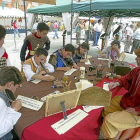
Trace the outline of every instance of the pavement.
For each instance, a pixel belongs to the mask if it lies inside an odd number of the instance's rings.
[[[12,66],[14,66],[18,68],[20,71],[21,69],[20,53],[21,47],[22,47],[25,36],[25,34],[19,34],[21,35],[20,39],[17,34],[15,40],[14,39],[14,34],[7,34],[5,38],[5,42],[3,46],[4,46],[9,56],[10,61]],[[63,40],[62,33],[63,33],[62,31],[58,31],[58,33],[59,39],[53,39],[54,32],[50,32],[49,31],[48,36],[51,42],[51,44],[48,57],[47,60],[49,59],[50,55],[51,54],[58,49],[60,49],[63,45]],[[90,50],[89,50],[88,54],[94,56],[92,57],[96,57],[98,55],[98,51],[101,47],[101,39],[99,39],[99,43],[98,41],[99,46],[95,46],[94,48],[93,43],[93,41],[89,41],[90,46]],[[135,65],[136,65],[136,60],[135,62],[136,55],[134,54],[125,53],[126,55],[126,57],[124,61],[129,62],[127,63],[131,63]],[[124,44],[125,43],[121,42],[121,51],[125,50],[124,49]],[[76,43],[76,40],[72,40],[72,43],[75,47]],[[72,38],[77,38],[74,36],[76,36],[74,32]],[[110,38],[109,43],[109,45],[112,40]],[[85,40],[81,40],[80,43],[81,43]],[[81,37],[84,38],[84,36]]]

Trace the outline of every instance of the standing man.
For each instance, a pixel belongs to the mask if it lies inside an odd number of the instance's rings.
[[[89,21],[86,21],[85,26],[85,42],[89,43],[88,42],[89,38],[89,29],[90,31],[89,26]]]
[[[37,27],[37,32],[33,34],[29,35],[25,38],[23,46],[22,46],[20,54],[21,64],[23,64],[25,60],[25,57],[27,49],[29,50],[27,57],[26,55],[26,60],[30,58],[30,57],[34,55],[35,51],[38,48],[36,47],[40,47],[44,48],[48,51],[50,48],[50,41],[48,37],[47,36],[49,29],[49,27],[43,22],[41,23],[39,23]]]
[[[138,28],[135,32],[133,36],[133,41],[132,48],[130,53],[133,54],[133,51],[139,47],[140,45],[140,21],[137,25]]]
[[[57,32],[59,27],[58,26],[57,19],[53,25],[54,30],[55,34],[54,34],[53,38],[54,40],[56,35],[57,39],[59,38],[58,35],[58,33]]]
[[[133,27],[135,26],[131,25],[129,25],[131,26],[126,28],[126,33],[127,39],[126,37],[126,42],[124,50],[125,53],[129,53],[130,46],[132,45],[133,31]]]
[[[100,35],[102,31],[102,22],[100,18],[98,21],[98,23],[96,23],[94,27],[95,33],[94,44],[92,45],[97,46],[98,46],[98,42]]]
[[[104,120],[101,129],[105,138],[110,139],[119,139],[123,131],[128,129],[140,127],[140,84],[140,48],[139,48],[135,50],[135,53],[137,56],[135,60],[136,60],[137,64],[138,67],[134,69],[129,73],[126,75],[121,77],[118,81],[114,82],[112,82],[109,84],[109,88],[110,90],[117,87],[118,86],[124,87],[124,88],[129,91],[127,92],[122,96],[118,96],[114,97],[111,101],[110,106],[105,107],[102,113],[102,115],[104,118]]]

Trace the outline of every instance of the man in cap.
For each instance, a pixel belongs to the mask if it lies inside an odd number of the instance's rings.
[[[109,88],[110,90],[117,87],[118,86],[124,87],[127,91],[128,90],[123,96],[117,96],[112,99],[111,102],[110,106],[105,107],[102,112],[102,116],[104,117],[103,123],[101,129],[105,138],[110,139],[119,139],[119,138],[124,130],[134,128],[136,128],[140,126],[140,83],[140,48],[139,48],[135,50],[137,64],[138,66],[129,73],[126,75],[121,77],[120,79],[113,83],[112,81],[109,85]]]

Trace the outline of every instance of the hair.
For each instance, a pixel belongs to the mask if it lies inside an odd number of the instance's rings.
[[[120,50],[121,47],[120,42],[121,41],[115,40],[114,40],[111,42],[111,46],[115,44],[117,44]]]
[[[63,47],[65,50],[65,51],[69,51],[72,52],[73,55],[75,52],[74,46],[72,44],[68,44]]]
[[[24,80],[20,72],[16,67],[12,66],[5,66],[7,67],[2,67],[4,68],[0,69],[0,86],[4,86],[9,82],[14,81],[14,85],[21,84]]]
[[[4,36],[5,38],[6,33],[6,29],[1,25],[0,26],[0,41]]]
[[[48,56],[48,53],[46,49],[44,48],[39,47],[38,49],[37,47],[37,51],[36,49],[35,53],[37,56],[38,57],[41,55]]]
[[[47,23],[42,22],[40,23],[38,23],[37,30],[39,30],[41,32],[45,30],[49,31],[49,27],[45,24]]]
[[[83,49],[85,49],[89,50],[89,46],[88,43],[84,42],[81,44],[80,45],[78,48],[80,49],[81,45]]]
[[[135,26],[132,24],[129,26],[132,28]]]
[[[17,20],[14,20],[14,24],[16,21]]]
[[[98,22],[99,24],[101,21],[101,19],[99,19]]]

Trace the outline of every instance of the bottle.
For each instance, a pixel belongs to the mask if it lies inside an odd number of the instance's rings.
[[[80,79],[84,79],[85,77],[85,67],[80,67]]]

